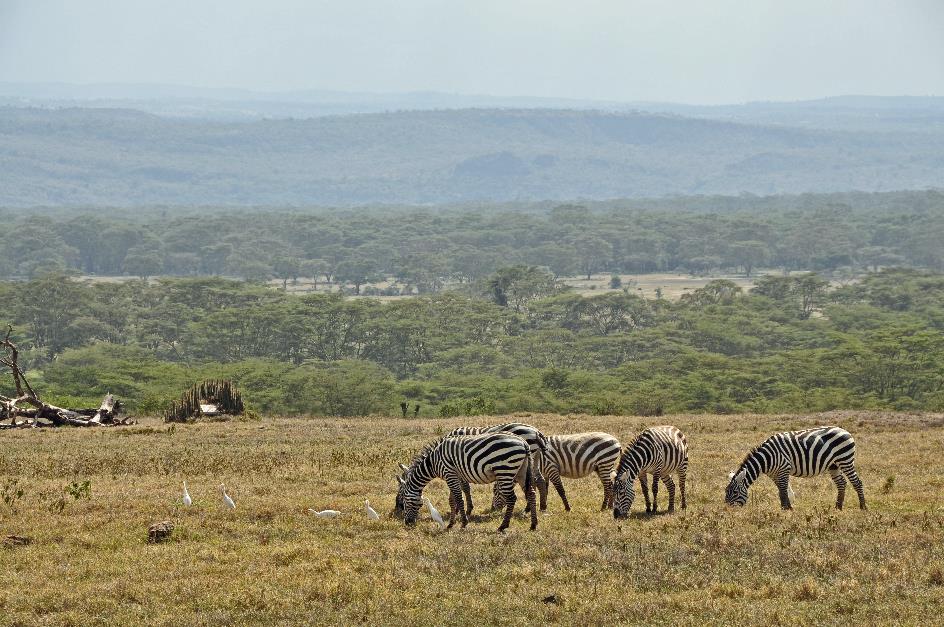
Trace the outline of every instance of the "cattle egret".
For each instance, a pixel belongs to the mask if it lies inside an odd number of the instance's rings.
[[[381,520],[378,514],[369,504],[369,500],[365,500],[365,506],[368,518],[373,521]]]
[[[327,510],[317,511],[313,509],[309,509],[308,511],[321,518],[334,518],[340,516],[342,512],[335,510]]]
[[[232,498],[226,493],[225,489],[224,484],[220,484],[220,488],[223,500],[226,506],[230,509],[235,509],[236,505]]]
[[[795,501],[795,493],[788,481],[787,488],[787,493],[790,504],[793,505]]]
[[[428,498],[422,497],[429,511],[431,518],[440,525],[441,528],[445,528],[446,525],[441,515]]]
[[[192,505],[192,499],[189,493],[186,482],[184,480],[183,485],[183,496],[182,498],[184,505],[188,507]]]

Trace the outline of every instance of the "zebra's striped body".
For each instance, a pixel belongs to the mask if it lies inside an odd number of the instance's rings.
[[[540,507],[542,511],[547,508],[548,482],[553,484],[567,511],[571,510],[560,478],[582,478],[596,472],[604,488],[603,510],[613,507],[613,498],[611,474],[620,459],[621,447],[619,440],[610,434],[598,432],[562,435],[553,435],[548,437],[547,450],[543,457],[542,469],[544,477],[538,484],[540,495]]]
[[[669,493],[668,512],[674,511],[675,483],[671,475],[678,474],[682,509],[686,509],[686,497],[685,490],[688,464],[687,445],[685,437],[675,426],[660,426],[646,429],[635,438],[622,454],[617,469],[613,488],[615,493],[614,518],[623,518],[627,517],[635,497],[633,483],[638,475],[643,490],[647,512],[658,512],[657,502],[658,484],[660,479],[665,483]],[[651,510],[647,484],[645,477],[646,473],[653,474]]]
[[[423,488],[434,478],[443,478],[450,491],[450,514],[449,527],[453,526],[457,512],[460,516],[462,528],[466,526],[468,519],[463,507],[461,483],[495,483],[506,505],[506,511],[499,531],[506,530],[511,519],[516,499],[514,485],[516,481],[522,483],[528,502],[531,506],[531,530],[537,529],[537,519],[533,488],[530,449],[528,443],[519,437],[508,433],[489,433],[480,435],[446,437],[429,445],[418,455],[402,478],[398,498],[402,503],[406,524],[411,525],[415,523],[420,506]]]
[[[536,485],[540,485],[545,481],[541,473],[541,461],[547,446],[547,437],[534,426],[522,423],[506,423],[502,424],[484,427],[459,427],[448,433],[446,437],[483,434],[488,433],[510,433],[522,438],[529,444],[533,473],[532,480]],[[463,483],[462,490],[466,499],[466,515],[470,516],[474,508],[471,492],[471,486],[467,483]],[[504,505],[496,483],[493,493],[492,509],[498,509]]]
[[[748,454],[736,472],[732,473],[731,478],[726,490],[725,502],[732,505],[744,505],[747,500],[749,486],[762,474],[766,474],[777,484],[782,508],[792,509],[789,482],[790,476],[809,477],[828,471],[837,488],[836,508],[842,509],[847,481],[851,482],[858,495],[860,508],[866,509],[864,489],[855,469],[855,441],[848,431],[832,425],[799,431],[778,433],[770,437]]]

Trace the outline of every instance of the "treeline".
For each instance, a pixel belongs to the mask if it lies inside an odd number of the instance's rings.
[[[675,302],[644,299],[623,290],[586,297],[560,288],[542,269],[505,267],[481,281],[475,297],[453,292],[389,302],[321,294],[296,297],[281,291],[219,278],[169,279],[155,283],[87,284],[51,274],[26,282],[0,283],[3,317],[14,325],[32,381],[49,398],[95,400],[107,391],[117,394],[139,412],[156,412],[195,380],[214,376],[235,379],[251,407],[262,412],[334,415],[396,413],[401,400],[422,405],[422,415],[483,411],[535,411],[655,414],[666,412],[815,411],[842,408],[942,409],[944,397],[944,274],[903,269],[872,273],[858,283],[833,290],[816,274],[762,277],[751,294],[726,281],[715,281]]]
[[[644,209],[635,204],[561,205],[538,209],[398,209],[351,211],[207,211],[194,215],[163,209],[134,216],[120,213],[16,212],[5,217],[13,237],[5,239],[0,260],[0,276],[27,278],[50,272],[71,272],[89,275],[176,276],[218,275],[260,281],[277,278],[286,282],[303,279],[340,284],[357,293],[364,284],[392,280],[387,293],[433,293],[450,284],[474,282],[508,265],[546,266],[557,277],[607,272],[628,273],[679,271],[702,274],[721,270],[749,273],[760,266],[828,272],[845,267],[857,271],[898,265],[944,270],[944,194],[937,192],[904,192],[885,195],[848,196],[852,204],[836,202],[837,195],[791,197],[781,202],[758,198],[757,205],[768,210],[749,209],[750,199],[715,199],[715,206],[734,208],[711,213],[704,198],[652,202],[657,209]]]

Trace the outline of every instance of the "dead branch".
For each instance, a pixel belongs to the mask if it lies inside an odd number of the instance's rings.
[[[129,418],[122,419],[117,417],[122,405],[110,393],[106,395],[98,409],[72,409],[62,408],[42,401],[31,386],[18,362],[19,350],[15,343],[10,339],[13,328],[10,324],[0,346],[6,350],[7,355],[0,358],[0,363],[10,369],[13,378],[17,396],[13,398],[0,395],[0,420],[10,419],[8,424],[0,424],[0,429],[7,428],[69,425],[74,426],[108,426],[134,424],[133,420]],[[22,403],[30,405],[33,409],[21,408]]]

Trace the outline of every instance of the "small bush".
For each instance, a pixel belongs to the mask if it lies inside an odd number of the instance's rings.
[[[476,396],[468,399],[459,399],[447,402],[440,406],[439,413],[440,417],[452,417],[482,415],[491,415],[496,413],[495,401],[491,399],[486,399],[480,396]]]
[[[895,482],[895,475],[889,475],[885,480],[881,489],[882,494],[889,494],[893,491]]]
[[[944,568],[937,566],[930,571],[928,580],[930,585],[939,586],[944,586]]]
[[[815,581],[807,577],[799,586],[794,595],[794,599],[798,601],[812,601],[817,599],[820,593],[819,588]]]

